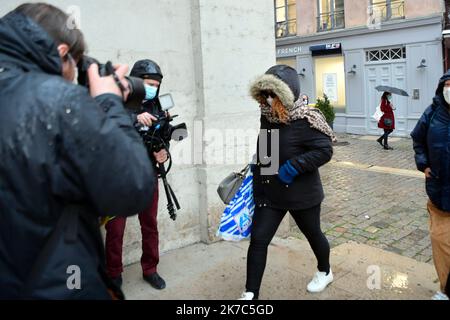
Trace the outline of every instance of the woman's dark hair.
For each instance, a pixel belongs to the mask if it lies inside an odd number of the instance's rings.
[[[79,60],[86,50],[86,46],[83,35],[79,29],[73,27],[73,24],[69,22],[70,17],[61,10],[51,5],[43,3],[27,3],[19,6],[14,11],[22,14],[30,18],[34,21],[46,31],[58,45],[63,43],[69,46],[69,52],[75,60]]]
[[[389,96],[392,94],[388,92],[384,92],[382,96],[382,100],[389,102],[388,100],[388,96]]]

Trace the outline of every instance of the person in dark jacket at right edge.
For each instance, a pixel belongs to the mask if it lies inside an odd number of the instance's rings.
[[[85,47],[82,32],[67,25],[69,17],[62,11],[51,5],[36,3],[23,5],[0,19],[0,290],[0,299],[55,299],[59,300],[74,299],[106,300],[123,298],[123,293],[106,277],[105,257],[99,222],[101,215],[130,216],[148,207],[152,199],[154,180],[154,173],[144,145],[123,105],[127,92],[122,92],[112,76],[100,78],[97,64],[89,68],[90,91],[73,83],[77,62],[82,57]],[[117,66],[116,75],[126,89],[124,77],[128,70],[128,66]]]
[[[415,158],[418,170],[424,172],[426,179],[426,190],[429,197],[428,208],[430,216],[430,229],[432,244],[434,262],[440,282],[440,290],[433,298],[433,300],[449,300],[450,251],[450,69],[440,80],[432,105],[427,108],[411,135],[414,142]]]
[[[259,292],[266,264],[268,247],[288,210],[307,239],[318,261],[318,271],[306,289],[311,293],[322,292],[333,280],[333,274],[330,265],[330,246],[320,227],[321,204],[324,198],[324,193],[318,169],[331,160],[333,152],[332,143],[336,138],[332,130],[319,110],[305,106],[300,98],[300,84],[296,70],[288,66],[281,65],[273,67],[251,85],[251,95],[261,106],[261,132],[257,155],[258,162],[253,168],[254,197],[256,206],[253,221],[251,239],[247,261],[247,278],[246,289],[240,300],[252,300],[259,299]],[[277,139],[278,134],[280,139],[274,141],[280,150],[273,150],[271,139]],[[268,165],[276,167],[274,173],[266,172]],[[271,155],[271,163],[267,163],[268,155]],[[275,164],[277,156],[280,167]]]

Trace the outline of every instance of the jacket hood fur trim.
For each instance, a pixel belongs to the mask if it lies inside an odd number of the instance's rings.
[[[293,109],[295,101],[294,95],[288,85],[284,82],[275,76],[270,74],[266,74],[257,78],[252,84],[250,88],[250,93],[253,98],[257,101],[264,100],[261,94],[262,91],[271,91],[275,93],[281,101],[288,111]]]

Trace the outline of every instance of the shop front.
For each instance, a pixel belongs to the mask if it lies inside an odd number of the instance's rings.
[[[326,94],[335,108],[336,116],[334,127],[337,132],[356,134],[376,134],[380,132],[372,116],[380,102],[382,93],[376,91],[376,86],[385,85],[397,87],[409,92],[410,98],[394,96],[394,104],[396,108],[397,125],[396,136],[408,136],[423,112],[430,104],[434,95],[438,80],[443,74],[442,26],[440,17],[434,17],[388,24],[381,30],[371,30],[364,28],[300,37],[277,41],[277,62],[296,66],[301,84],[302,93],[308,95],[312,103]]]

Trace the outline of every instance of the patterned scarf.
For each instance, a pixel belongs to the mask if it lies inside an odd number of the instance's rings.
[[[311,128],[315,129],[330,137],[333,142],[337,142],[336,136],[332,129],[326,121],[326,118],[320,110],[316,108],[311,108],[304,105],[301,99],[298,99],[295,103],[293,108],[288,110],[289,114],[289,123],[301,119],[306,119],[309,123]],[[261,105],[261,110],[262,114],[269,122],[279,124],[282,122],[279,119],[273,116],[272,111],[270,106],[265,104],[266,105]]]

